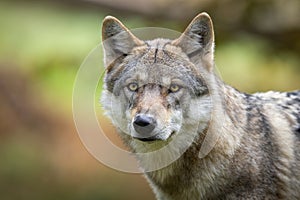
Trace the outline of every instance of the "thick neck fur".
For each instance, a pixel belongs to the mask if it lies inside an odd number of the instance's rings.
[[[147,173],[146,176],[155,189],[153,190],[158,190],[157,194],[165,194],[163,199],[167,197],[170,199],[181,199],[188,196],[192,197],[208,197],[208,194],[219,194],[220,187],[224,187],[225,182],[216,180],[221,179],[226,179],[230,163],[235,150],[238,146],[240,138],[240,135],[231,135],[232,132],[238,133],[241,130],[231,131],[234,129],[240,129],[234,125],[238,119],[240,124],[242,123],[241,118],[230,112],[231,109],[238,113],[243,113],[243,101],[239,92],[228,86],[224,85],[221,81],[217,79],[216,84],[218,93],[222,98],[213,115],[218,115],[222,120],[213,118],[209,125],[196,136],[194,142],[178,160],[165,168],[152,172]],[[200,150],[207,134],[211,134],[210,139],[216,139],[215,145],[209,153],[203,158],[199,158]]]

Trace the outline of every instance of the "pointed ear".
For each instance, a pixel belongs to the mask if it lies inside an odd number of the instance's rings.
[[[214,34],[212,21],[210,17],[207,13],[201,13],[195,17],[182,34],[179,38],[173,41],[173,44],[180,47],[188,56],[192,61],[197,61],[201,58],[213,65],[214,45]]]
[[[105,64],[106,66],[115,60],[122,56],[126,56],[135,46],[138,46],[144,44],[144,42],[135,37],[119,20],[114,17],[110,16],[108,16],[103,20],[102,31],[102,40],[104,48],[105,60]]]

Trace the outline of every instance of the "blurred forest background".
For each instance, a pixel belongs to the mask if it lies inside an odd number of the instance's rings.
[[[226,82],[241,90],[248,92],[274,90],[282,91],[300,89],[300,0],[250,0],[246,1],[230,0],[91,0],[82,1],[78,0],[49,1],[45,0],[35,1],[0,0],[0,164],[0,200],[29,199],[99,200],[130,199],[154,200],[154,196],[145,180],[139,175],[126,174],[107,168],[94,159],[86,150],[78,138],[72,116],[72,89],[77,70],[86,56],[101,40],[101,21],[108,14],[119,18],[130,28],[153,26],[182,31],[196,14],[203,11],[209,12],[214,21],[216,36],[216,61],[219,72]]]

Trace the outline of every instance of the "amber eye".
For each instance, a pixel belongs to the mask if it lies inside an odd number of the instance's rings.
[[[130,91],[135,92],[138,88],[138,84],[136,83],[129,83],[131,84],[127,84],[129,85],[127,86]]]
[[[180,90],[180,86],[176,84],[171,84],[170,88],[169,89],[170,92],[174,93],[179,91]]]

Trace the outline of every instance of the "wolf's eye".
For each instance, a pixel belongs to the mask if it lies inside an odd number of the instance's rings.
[[[135,92],[138,88],[138,84],[136,83],[131,83],[127,86],[130,91]]]
[[[176,84],[171,84],[170,88],[169,89],[170,92],[174,93],[179,91],[180,90],[180,86]]]

